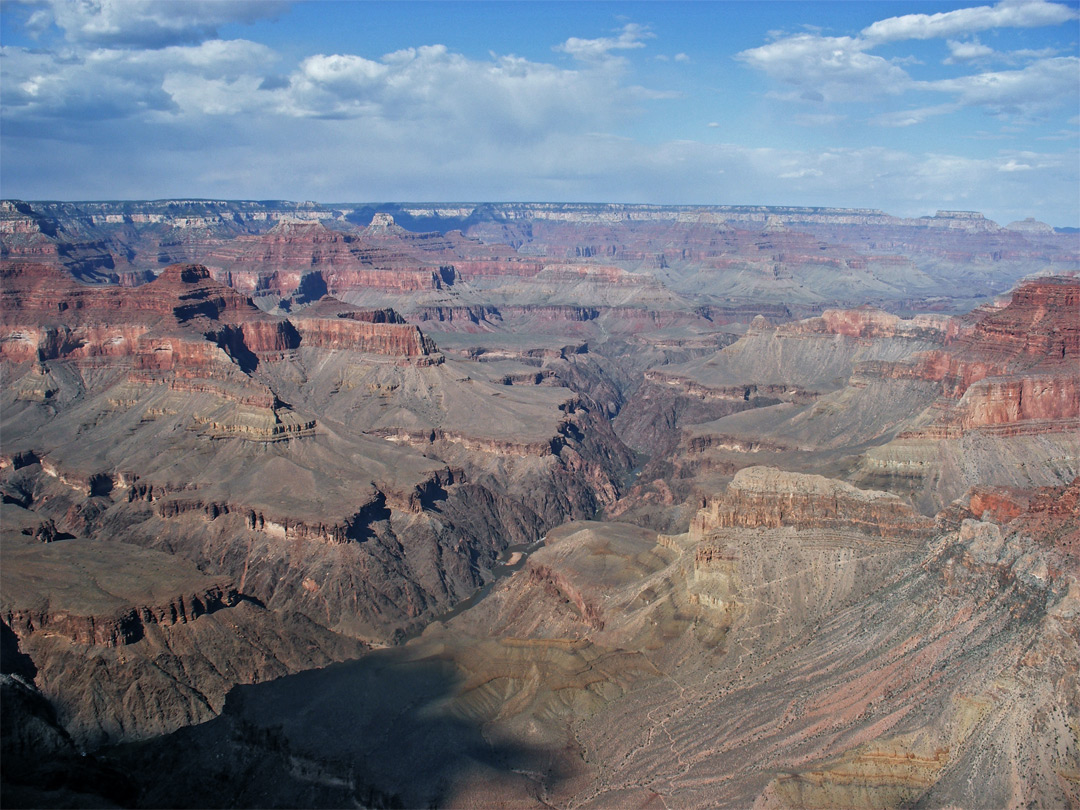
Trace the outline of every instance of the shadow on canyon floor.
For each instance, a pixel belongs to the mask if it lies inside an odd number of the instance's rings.
[[[460,672],[452,663],[437,656],[419,659],[407,648],[376,651],[362,658],[256,685],[236,687],[230,692],[222,715],[210,722],[147,741],[119,746],[98,753],[104,762],[131,777],[138,786],[137,807],[429,807],[450,805],[464,788],[483,782],[485,794],[498,804],[508,800],[530,804],[564,776],[565,753],[487,740],[481,728],[482,718],[466,717],[454,699],[463,684]]]

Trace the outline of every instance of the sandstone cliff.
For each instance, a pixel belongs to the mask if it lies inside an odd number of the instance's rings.
[[[729,528],[776,528],[787,526],[799,529],[827,529],[862,531],[890,540],[909,540],[924,536],[933,528],[933,522],[914,513],[910,506],[891,493],[861,490],[843,482],[814,475],[792,473],[768,467],[746,467],[736,473],[723,497],[713,500],[700,512],[691,525],[691,537],[699,540],[714,530]]]

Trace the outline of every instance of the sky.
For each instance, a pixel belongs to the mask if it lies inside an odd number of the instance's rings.
[[[0,195],[6,198],[72,200],[194,198],[315,200],[321,202],[528,201],[865,207],[901,216],[930,216],[940,209],[980,211],[1002,225],[1029,216],[1056,226],[1080,226],[1080,19],[1077,1],[1013,0],[981,5],[971,2],[708,2],[528,2],[355,2],[351,0],[0,0]]]

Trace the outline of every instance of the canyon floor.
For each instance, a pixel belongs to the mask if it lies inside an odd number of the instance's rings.
[[[1002,227],[968,211],[904,220],[874,210],[532,204],[359,206],[211,201],[60,203],[0,202],[0,675],[3,806],[93,807],[999,808],[1080,806],[1080,237],[1030,220]]]

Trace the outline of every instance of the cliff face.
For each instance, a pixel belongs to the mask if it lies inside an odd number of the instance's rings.
[[[957,404],[957,418],[961,429],[1007,425],[1032,420],[1075,420],[1080,417],[1080,378],[1072,376],[1061,377],[1048,374],[1026,376],[1022,379],[1008,378],[986,378],[968,387]]]
[[[1080,284],[1073,278],[1047,278],[1021,285],[1012,293],[1011,300],[1007,306],[991,311],[976,321],[971,338],[965,347],[969,352],[990,355],[998,354],[1011,358],[1026,356],[1048,360],[1080,357],[1080,325],[1073,316],[1080,307]]]
[[[310,647],[282,645],[280,637],[303,628],[296,620],[275,615],[240,596],[233,581],[200,573],[194,566],[174,556],[118,543],[60,538],[46,545],[35,543],[17,528],[35,520],[32,513],[5,503],[2,544],[5,561],[0,602],[4,632],[16,638],[22,654],[32,660],[33,676],[44,697],[56,708],[59,720],[83,749],[112,740],[137,738],[161,733],[211,717],[221,707],[230,684],[252,682],[328,662],[341,653],[359,650],[358,645],[329,633],[308,633]]]
[[[435,343],[415,326],[400,324],[368,323],[349,319],[296,318],[296,328],[303,346],[329,350],[348,350],[366,352],[394,357],[404,357],[409,358],[434,355],[437,351]]]
[[[202,615],[236,604],[239,595],[233,587],[212,586],[206,590],[198,593],[176,595],[163,604],[151,605],[139,605],[110,616],[74,615],[68,610],[37,610],[22,608],[9,608],[2,620],[22,639],[37,632],[61,636],[77,644],[114,647],[135,643],[145,635],[145,627],[149,624],[168,626],[192,621]]]
[[[242,294],[215,281],[207,268],[195,264],[167,268],[153,283],[130,289],[86,286],[43,266],[9,265],[3,292],[3,368],[14,446],[5,445],[5,492],[65,533],[115,538],[186,557],[235,581],[239,592],[358,637],[385,640],[477,587],[498,550],[510,542],[528,542],[569,514],[590,514],[616,497],[619,476],[631,460],[591,401],[548,384],[540,396],[523,390],[546,381],[534,372],[475,381],[463,369],[447,369],[434,341],[390,310],[365,311],[327,298],[290,317],[264,313]],[[123,617],[72,632],[80,639],[127,638],[137,633]],[[42,623],[40,615],[10,616],[21,633]]]
[[[716,529],[733,528],[776,528],[787,526],[802,529],[827,529],[863,531],[885,539],[908,540],[923,536],[933,528],[933,521],[919,515],[896,495],[884,492],[861,490],[843,482],[814,475],[791,473],[768,467],[747,467],[737,472],[723,496],[710,502],[691,523],[691,537],[700,539]]]
[[[1042,279],[1022,285],[1013,294],[1010,303],[1000,308],[972,313],[970,323],[946,349],[925,354],[914,363],[914,372],[924,379],[941,382],[943,396],[957,400],[954,419],[964,428],[1040,419],[1059,420],[1080,416],[1076,392],[1077,364],[1080,360],[1080,328],[1074,315],[1080,307],[1080,284],[1075,279]]]
[[[804,314],[834,306],[874,302],[897,308],[951,309],[953,299],[990,295],[1039,266],[1051,271],[1075,271],[1080,265],[1080,251],[1074,238],[1043,228],[1002,228],[971,212],[940,212],[934,217],[902,220],[879,211],[726,206],[688,207],[521,204],[333,209],[313,204],[176,200],[152,202],[60,204],[5,201],[0,216],[0,240],[5,261],[41,261],[86,279],[138,284],[153,270],[171,262],[198,262],[211,268],[215,278],[247,294],[292,306],[311,302],[327,290],[338,296],[422,294],[433,300],[456,284],[471,293],[532,278],[551,265],[615,266],[658,280],[671,290],[710,307],[783,299]],[[468,303],[484,303],[480,294]]]
[[[414,234],[396,226],[389,215],[363,231],[344,232],[330,229],[317,222],[281,221],[263,235],[243,237],[220,245],[204,258],[217,279],[245,293],[306,303],[310,290],[320,290],[341,298],[353,293],[384,293],[396,296],[438,292],[458,281],[493,276],[512,276],[539,272],[539,265],[517,262],[508,251],[497,251],[456,235]]]
[[[210,272],[202,266],[176,266],[168,268],[152,283],[130,290],[114,287],[87,287],[42,265],[15,265],[5,270],[0,348],[3,357],[17,363],[38,360],[131,356],[136,370],[206,370],[216,365],[237,365],[243,370],[258,364],[258,354],[274,360],[304,344],[323,349],[345,349],[394,357],[416,357],[436,353],[435,344],[415,327],[386,322],[388,318],[344,313],[348,317],[287,319],[263,314],[248,298],[212,280]]]
[[[927,353],[916,364],[916,373],[925,379],[941,380],[945,396],[959,398],[973,384],[987,377],[1030,371],[1069,373],[1080,354],[1080,330],[1073,316],[1080,306],[1080,283],[1068,278],[1047,278],[1023,284],[1014,291],[1009,302],[1001,307],[976,310],[960,322],[947,350]]]

